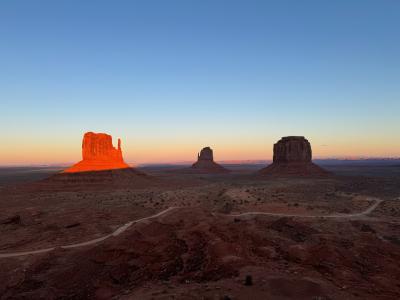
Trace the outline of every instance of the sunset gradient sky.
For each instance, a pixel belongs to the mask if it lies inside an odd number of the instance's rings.
[[[85,131],[104,132],[121,139],[125,160],[131,163],[193,161],[202,146],[212,146],[217,160],[270,159],[272,155],[272,144],[284,135],[305,135],[313,146],[314,157],[383,156],[400,156],[400,1],[388,0],[286,1],[183,0],[109,1],[55,0],[41,1],[4,0],[0,2],[0,165],[64,163],[79,161],[81,154],[81,140]]]

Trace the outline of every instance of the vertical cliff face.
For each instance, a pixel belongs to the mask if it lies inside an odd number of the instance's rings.
[[[278,142],[274,144],[273,151],[273,163],[267,167],[259,171],[259,174],[277,176],[326,176],[330,173],[313,163],[312,162],[312,152],[311,145],[308,140],[301,136],[289,136],[281,138]]]
[[[115,148],[112,143],[112,138],[110,135],[103,133],[98,133],[88,132],[84,134],[82,145],[82,160],[63,172],[68,173],[91,171],[104,170],[128,168],[129,166],[123,161],[121,145],[121,140],[118,138],[118,149]]]
[[[194,172],[203,173],[226,173],[230,171],[215,162],[214,161],[213,155],[213,151],[210,147],[206,147],[202,149],[198,155],[198,159],[196,163],[194,163],[190,169]]]
[[[275,144],[273,149],[274,151],[273,162],[276,163],[302,162],[311,162],[312,157],[312,153],[311,146],[308,140],[303,137],[299,136],[290,136],[288,137],[284,137]]]
[[[101,133],[86,132],[83,138],[82,147],[82,156],[83,160],[93,160],[106,161],[123,162],[121,146],[121,142],[118,138],[118,146],[117,150],[112,143],[112,138],[109,134]]]
[[[213,151],[210,147],[206,147],[204,148],[203,148],[198,156],[198,161],[213,161]]]

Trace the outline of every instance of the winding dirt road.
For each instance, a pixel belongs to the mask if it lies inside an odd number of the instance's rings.
[[[158,213],[150,216],[131,221],[125,224],[118,228],[113,232],[109,234],[99,238],[79,243],[72,244],[60,246],[57,246],[36,250],[19,252],[3,253],[0,252],[0,258],[7,258],[30,255],[45,253],[51,251],[55,250],[57,248],[66,249],[82,247],[96,244],[101,242],[109,238],[114,237],[119,235],[125,231],[134,224],[142,222],[151,219],[159,217],[168,213],[174,210],[182,208],[183,207],[169,207],[169,208]],[[238,217],[256,215],[276,216],[281,217],[289,217],[312,218],[348,218],[361,217],[366,215],[374,211],[383,200],[375,198],[368,198],[365,200],[370,200],[375,201],[375,203],[362,212],[351,214],[343,214],[321,215],[307,215],[289,214],[279,213],[257,212],[248,212],[237,214],[224,214],[224,216],[229,217]]]
[[[343,214],[321,215],[307,215],[291,214],[279,213],[257,212],[248,212],[237,214],[228,214],[224,216],[233,217],[239,217],[251,215],[265,215],[269,216],[288,217],[312,218],[351,218],[364,216],[370,213],[377,208],[377,207],[383,200],[375,198],[368,198],[365,200],[374,201],[375,201],[375,203],[367,208],[367,209],[361,212],[352,214]]]
[[[99,243],[111,237],[117,236],[127,230],[131,226],[136,223],[139,223],[149,219],[156,218],[169,212],[172,210],[179,208],[180,207],[171,207],[158,213],[153,215],[135,220],[127,223],[118,228],[113,232],[109,234],[99,238],[79,243],[72,244],[55,247],[46,248],[37,250],[20,252],[4,253],[0,253],[0,258],[5,258],[21,256],[37,254],[48,252],[56,249],[57,248],[66,249],[82,247]]]

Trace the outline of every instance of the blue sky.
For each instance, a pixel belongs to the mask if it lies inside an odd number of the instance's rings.
[[[191,160],[202,146],[211,145],[219,159],[265,159],[271,157],[273,142],[285,135],[304,135],[312,142],[315,156],[400,156],[399,128],[400,92],[400,1],[322,1],[95,1],[36,1],[2,0],[0,4],[0,130],[2,141],[0,148],[0,163],[45,163],[74,161],[80,157],[80,142],[84,131],[106,132],[122,138],[125,157],[132,162]]]

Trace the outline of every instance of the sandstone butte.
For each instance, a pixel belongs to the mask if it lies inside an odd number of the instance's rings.
[[[197,162],[192,165],[191,169],[195,171],[207,173],[226,173],[230,171],[215,162],[214,161],[213,154],[213,150],[209,147],[205,147],[198,153],[197,158]]]
[[[258,172],[265,175],[286,176],[322,176],[330,174],[329,172],[323,169],[312,162],[312,151],[310,142],[302,136],[288,136],[280,139],[278,142],[274,144],[273,151],[273,163],[265,168]]]
[[[130,168],[123,160],[121,147],[121,140],[118,138],[118,147],[117,149],[112,145],[112,136],[104,133],[98,133],[88,132],[84,134],[82,145],[82,160],[71,167],[63,171],[63,173],[74,173],[79,172],[94,171],[118,169]]]

